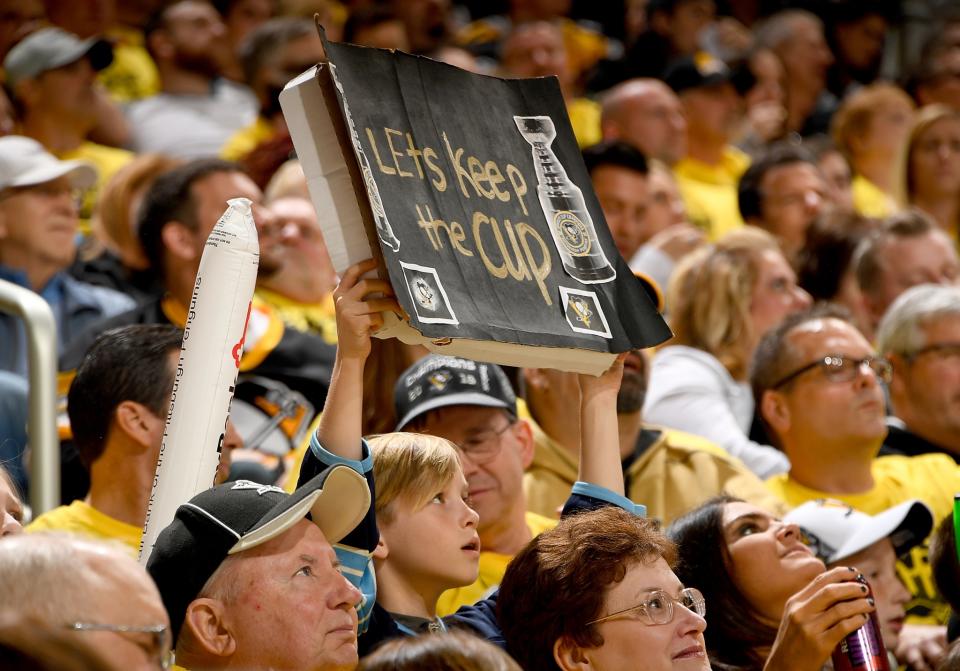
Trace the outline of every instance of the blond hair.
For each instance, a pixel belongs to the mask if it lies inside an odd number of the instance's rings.
[[[750,313],[753,291],[758,279],[761,255],[767,251],[781,252],[774,237],[761,229],[748,226],[728,234],[711,246],[701,248],[687,255],[678,266],[668,286],[667,303],[670,307],[671,325],[675,335],[673,343],[703,350],[715,356],[737,380],[746,374],[750,355],[750,344],[755,341]]]
[[[960,120],[960,111],[956,110],[949,106],[941,104],[934,104],[921,108],[915,118],[909,134],[897,162],[897,170],[898,178],[894,186],[895,191],[894,196],[900,206],[905,208],[912,204],[915,186],[913,180],[914,176],[911,172],[911,157],[921,136],[925,133],[935,124],[943,120]]]
[[[915,109],[915,105],[910,97],[899,87],[888,83],[878,83],[862,87],[847,97],[834,115],[831,122],[831,134],[837,147],[850,162],[853,158],[853,138],[862,136],[868,129],[875,114],[890,105],[899,102],[905,103],[911,110]]]
[[[375,511],[378,518],[386,522],[392,521],[395,511],[392,504],[399,502],[405,503],[415,509],[422,507],[450,482],[460,465],[458,449],[452,442],[436,436],[403,432],[395,432],[369,437],[367,442],[372,452],[374,479],[376,484]]]
[[[138,237],[136,215],[131,209],[133,202],[143,196],[158,176],[182,164],[180,160],[159,154],[144,154],[136,157],[114,174],[101,190],[96,211],[91,223],[93,234],[103,247],[120,256],[124,264],[138,270],[149,268],[149,262]]]

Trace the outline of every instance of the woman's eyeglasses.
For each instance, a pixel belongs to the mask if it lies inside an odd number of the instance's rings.
[[[636,612],[642,616],[642,620],[648,625],[654,625],[667,624],[673,620],[675,604],[679,604],[694,613],[705,618],[706,610],[705,598],[697,588],[684,588],[676,599],[662,590],[656,590],[650,593],[649,598],[637,605],[610,614],[586,623],[587,626],[621,617],[629,613]]]

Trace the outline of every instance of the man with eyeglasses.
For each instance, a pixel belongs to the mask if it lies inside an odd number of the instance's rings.
[[[79,219],[77,193],[95,183],[97,172],[91,165],[81,161],[60,161],[49,153],[35,140],[20,136],[0,137],[0,278],[36,292],[51,306],[56,324],[58,348],[62,352],[67,344],[84,329],[99,319],[125,311],[134,305],[133,299],[116,291],[80,282],[66,272],[76,256]],[[19,318],[0,312],[0,369],[25,376],[27,372],[27,343],[25,330]]]
[[[877,348],[893,364],[893,378],[889,388],[893,417],[888,418],[889,433],[884,447],[893,453],[912,455],[942,452],[960,464],[960,288],[940,285],[922,285],[908,290],[893,303],[882,319],[877,334]]]
[[[834,308],[816,308],[790,317],[763,338],[754,355],[751,382],[760,413],[773,440],[790,458],[791,470],[766,481],[769,488],[793,507],[820,498],[835,498],[867,514],[877,514],[909,499],[919,499],[929,506],[937,520],[951,513],[953,494],[960,490],[960,470],[950,457],[940,454],[877,457],[886,435],[884,385],[891,383],[892,365],[878,356],[864,336]],[[909,624],[943,624],[950,610],[934,590],[927,557],[929,538],[901,559],[897,570],[913,597],[907,608]]]
[[[531,463],[534,449],[533,432],[527,421],[518,418],[516,395],[500,366],[454,357],[431,355],[416,363],[401,374],[393,390],[398,420],[397,430],[433,434],[447,439],[461,447],[464,474],[469,488],[470,504],[479,515],[478,531],[482,547],[479,578],[473,585],[444,593],[438,603],[437,614],[451,614],[460,606],[475,603],[497,586],[511,558],[535,536],[556,524],[556,520],[528,512],[522,486],[524,471]]]
[[[0,611],[7,608],[39,627],[71,632],[77,647],[89,651],[104,661],[106,668],[138,671],[171,668],[169,620],[156,586],[147,573],[120,544],[105,543],[64,535],[43,533],[16,537],[0,542]]]

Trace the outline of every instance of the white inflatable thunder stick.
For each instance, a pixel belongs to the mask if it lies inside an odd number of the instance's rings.
[[[201,259],[190,304],[153,486],[149,501],[140,550],[140,562],[145,565],[161,530],[172,521],[177,507],[213,484],[231,401],[235,388],[259,262],[258,238],[249,200],[238,197],[227,202],[229,206],[209,235]]]

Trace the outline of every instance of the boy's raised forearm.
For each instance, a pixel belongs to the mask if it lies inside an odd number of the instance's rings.
[[[370,335],[383,325],[382,311],[400,312],[389,283],[379,279],[361,279],[363,275],[375,269],[376,261],[368,260],[350,267],[345,272],[334,294],[338,332],[338,348],[331,382],[320,423],[317,430],[317,440],[328,452],[343,458],[358,461],[362,459],[362,447],[363,373],[366,360],[371,350]]]
[[[337,456],[359,462],[362,458],[361,438],[362,430],[363,374],[365,358],[343,358],[338,351],[334,366],[331,382],[321,418],[316,432],[318,442],[328,451]]]
[[[624,356],[620,356],[607,372],[598,377],[583,375],[578,376],[581,391],[580,418],[581,440],[578,480],[606,488],[620,495],[624,495],[624,485],[619,446],[619,436],[616,409],[616,402],[623,371]]]

